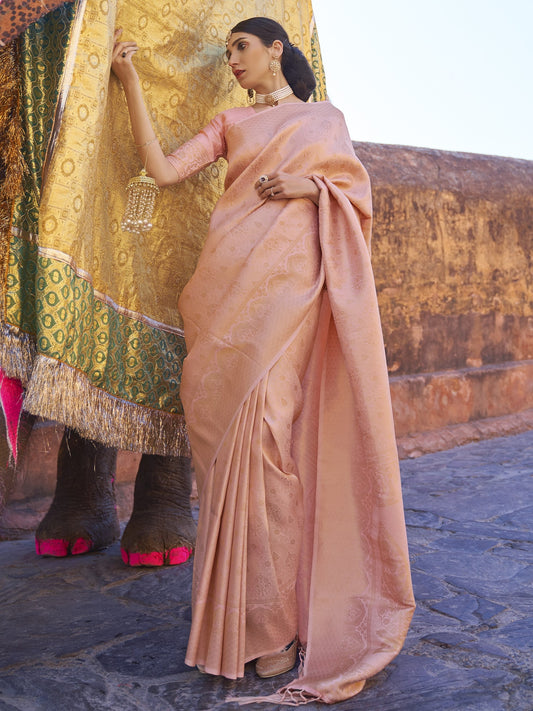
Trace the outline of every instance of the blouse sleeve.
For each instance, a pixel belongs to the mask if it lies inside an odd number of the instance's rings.
[[[179,182],[198,172],[221,157],[226,157],[226,147],[223,115],[217,114],[210,123],[195,136],[166,157],[178,174]]]

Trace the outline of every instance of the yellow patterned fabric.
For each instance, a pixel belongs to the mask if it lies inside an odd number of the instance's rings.
[[[6,293],[6,323],[31,336],[37,354],[30,372],[22,374],[27,384],[26,408],[32,412],[68,424],[87,436],[120,447],[164,454],[183,454],[184,436],[176,436],[176,423],[183,413],[178,391],[185,348],[177,302],[182,289],[192,274],[206,234],[212,207],[222,191],[225,166],[219,162],[178,186],[163,190],[157,199],[153,230],[142,236],[121,231],[120,224],[126,201],[125,185],[141,168],[132,139],[122,87],[109,70],[114,28],[123,27],[122,39],[135,39],[140,48],[135,59],[156,132],[167,154],[202,128],[217,112],[246,103],[246,93],[239,87],[223,59],[225,38],[231,26],[252,15],[267,15],[281,22],[309,59],[317,75],[317,99],[325,99],[325,83],[310,2],[294,0],[243,1],[231,4],[213,0],[183,0],[179,3],[105,0],[83,0],[75,5],[76,15],[69,31],[59,33],[69,44],[57,102],[52,104],[56,113],[40,188],[37,162],[33,185],[25,191],[26,204],[15,220]],[[37,227],[36,199],[41,188]],[[36,87],[30,104],[36,110]]]

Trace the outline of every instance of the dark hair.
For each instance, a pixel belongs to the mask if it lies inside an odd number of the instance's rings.
[[[316,81],[313,71],[301,50],[291,43],[285,30],[280,24],[270,18],[262,17],[253,17],[240,22],[232,28],[231,33],[244,32],[257,36],[266,47],[271,47],[274,41],[279,39],[283,44],[283,52],[281,58],[282,71],[296,97],[306,102],[316,87]]]

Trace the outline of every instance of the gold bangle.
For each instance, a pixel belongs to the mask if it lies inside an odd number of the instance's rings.
[[[152,144],[153,143],[158,141],[157,137],[152,139],[142,144],[135,144],[137,148],[138,147],[146,147]]]

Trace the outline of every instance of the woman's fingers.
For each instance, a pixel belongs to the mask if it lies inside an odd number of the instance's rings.
[[[304,198],[314,196],[315,190],[311,188],[311,181],[307,178],[303,178],[298,176],[294,176],[284,173],[262,175],[254,185],[260,199],[283,199]]]
[[[136,42],[132,40],[128,41],[120,41],[123,32],[123,28],[117,28],[114,33],[114,44],[112,54],[112,60],[114,61],[119,58],[124,59],[131,59],[131,57],[138,49]]]
[[[254,189],[261,191],[268,182],[270,178],[269,177],[267,174],[260,176],[259,178],[254,185]]]
[[[114,34],[115,41],[112,52],[111,61],[111,69],[121,82],[129,81],[136,73],[132,58],[139,48],[135,41],[131,40],[125,41],[120,41],[122,34],[122,29],[118,28]]]
[[[260,198],[262,199],[270,196],[271,197],[275,191],[275,186],[277,182],[277,174],[272,174],[270,175],[262,175],[255,184],[254,186],[257,191]]]
[[[137,45],[133,40],[128,42],[119,42],[115,43],[113,50],[113,61],[119,57],[124,59],[132,56],[139,49]]]
[[[287,197],[285,194],[284,179],[283,175],[275,173],[275,174],[264,175],[259,178],[255,185],[258,194],[261,199],[271,199],[277,197]]]

